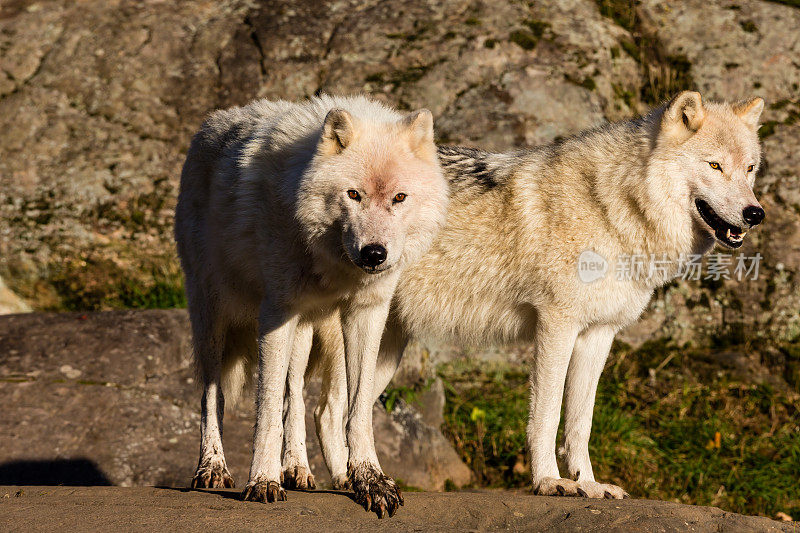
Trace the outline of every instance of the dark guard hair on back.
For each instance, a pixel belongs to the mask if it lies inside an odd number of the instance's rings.
[[[501,178],[498,174],[498,164],[491,160],[498,155],[493,153],[473,148],[454,146],[439,146],[437,151],[441,165],[449,182],[454,190],[459,190],[471,187],[479,187],[485,191],[493,189],[499,185]]]

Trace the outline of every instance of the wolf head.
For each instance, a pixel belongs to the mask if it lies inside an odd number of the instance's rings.
[[[703,102],[699,93],[687,91],[680,94],[669,103],[662,117],[659,138],[664,144],[670,160],[670,172],[688,187],[689,202],[696,233],[715,237],[717,241],[730,248],[739,248],[748,229],[761,223],[765,215],[753,192],[754,181],[761,161],[761,151],[757,132],[764,101],[759,97],[735,104]]]
[[[433,122],[431,113],[423,108],[394,121],[372,120],[341,109],[333,109],[326,115],[317,149],[306,184],[301,189],[301,205],[298,215],[319,240],[327,241],[321,250],[316,244],[311,248],[335,261],[346,260],[369,274],[382,272],[414,261],[426,251],[445,219],[448,199],[448,185],[441,172],[433,139]]]

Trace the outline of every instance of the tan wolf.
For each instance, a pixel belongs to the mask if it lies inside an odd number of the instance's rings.
[[[425,257],[402,273],[381,345],[374,391],[353,409],[367,409],[390,382],[409,337],[443,338],[471,344],[518,341],[534,343],[534,354],[530,366],[530,404],[528,432],[532,487],[537,494],[619,498],[628,496],[620,486],[598,482],[594,478],[588,447],[596,388],[616,332],[638,319],[655,290],[676,276],[687,256],[707,253],[717,241],[728,248],[739,248],[747,230],[763,221],[764,213],[752,190],[761,159],[757,129],[764,102],[760,97],[736,104],[704,102],[698,92],[685,92],[641,118],[606,125],[539,148],[499,154],[467,148],[439,147],[439,158],[452,190],[447,222]],[[326,394],[342,395],[345,369],[334,327],[319,337],[321,358],[327,358]],[[643,270],[642,275],[621,278],[612,274],[633,255],[659,261],[663,268]],[[329,414],[317,423],[324,450],[341,445],[335,438],[336,415]],[[560,450],[566,470],[563,477],[557,462],[556,439],[563,397],[565,418],[564,442]],[[601,267],[589,276],[580,271],[587,257]],[[328,409],[329,400],[323,396],[320,410]],[[329,463],[332,473],[344,467]],[[288,413],[287,418],[302,417],[302,413]]]
[[[242,498],[262,502],[286,499],[280,482],[285,470],[298,486],[314,486],[305,454],[305,425],[287,424],[285,451],[288,463],[281,465],[282,415],[289,357],[305,366],[315,329],[325,332],[325,324],[333,322],[343,340],[356,372],[356,383],[371,399],[377,353],[391,297],[401,271],[425,253],[446,217],[448,189],[437,160],[431,113],[425,109],[404,116],[364,97],[321,97],[297,104],[264,100],[212,114],[193,138],[182,173],[175,225],[178,249],[185,274],[197,369],[203,385],[200,458],[192,487],[229,487],[234,485],[222,451],[222,421],[225,401],[234,402],[253,367],[258,364],[257,413],[250,478]],[[350,457],[374,458],[370,408],[351,413],[351,427],[362,434],[361,443],[351,444]],[[302,374],[290,376],[289,408],[302,399]],[[367,474],[375,478],[382,476],[376,460]],[[401,494],[394,490],[394,504],[402,503]],[[387,493],[396,488],[393,483],[385,482]]]

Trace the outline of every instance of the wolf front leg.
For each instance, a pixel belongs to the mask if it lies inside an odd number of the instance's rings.
[[[592,326],[583,331],[576,340],[566,377],[565,404],[565,423],[564,446],[561,450],[570,478],[578,482],[578,494],[595,498],[622,498],[629,496],[620,486],[595,482],[588,447],[591,429],[593,410],[598,382],[608,356],[617,329],[607,326]]]
[[[298,317],[286,314],[267,304],[262,304],[259,319],[259,353],[256,420],[253,448],[253,455],[248,483],[242,494],[242,498],[247,501],[272,502],[286,499],[286,494],[280,483],[281,469],[281,449],[283,429],[282,420],[282,411],[289,358],[293,348]]]
[[[535,353],[530,375],[530,408],[527,435],[531,459],[532,486],[535,493],[541,495],[577,495],[577,482],[560,477],[555,452],[557,430],[559,425],[561,404],[567,370],[579,328],[573,324],[553,316],[541,314],[538,319],[535,342]]]
[[[305,407],[303,398],[304,378],[312,343],[313,333],[313,325],[308,322],[301,322],[296,326],[294,344],[290,358],[288,368],[286,399],[286,410],[284,420],[284,446],[282,466],[282,479],[284,487],[291,489],[312,489],[316,488],[314,477],[311,472],[308,460],[306,446]]]
[[[391,517],[404,502],[400,491],[394,481],[383,473],[376,454],[373,435],[372,414],[376,362],[380,341],[389,307],[389,299],[378,304],[365,306],[351,303],[342,315],[345,352],[349,410],[346,436],[349,449],[348,476],[355,495],[355,500],[368,511],[372,510],[381,518],[387,514]]]

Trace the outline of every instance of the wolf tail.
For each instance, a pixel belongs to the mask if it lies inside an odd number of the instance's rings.
[[[255,332],[246,331],[237,329],[232,329],[227,332],[221,371],[221,385],[227,410],[235,407],[242,394],[244,388],[250,385],[257,358],[257,348]]]
[[[248,381],[248,371],[246,362],[241,359],[229,362],[222,370],[221,381],[221,385],[225,401],[225,405],[227,409],[231,409],[236,406]]]

